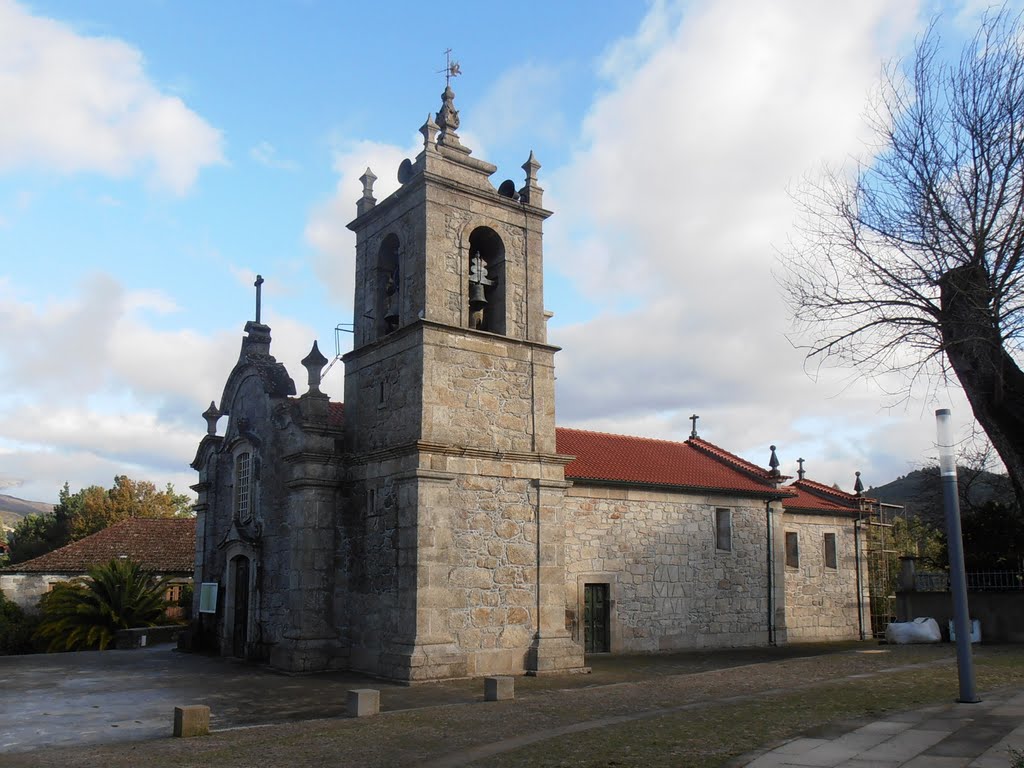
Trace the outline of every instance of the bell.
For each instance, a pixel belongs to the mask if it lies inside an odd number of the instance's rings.
[[[384,318],[386,322],[391,323],[397,322],[399,317],[397,309],[393,306],[389,306],[386,310]]]
[[[474,310],[484,308],[488,303],[485,294],[485,287],[482,283],[476,282],[470,282],[469,287],[469,307]]]

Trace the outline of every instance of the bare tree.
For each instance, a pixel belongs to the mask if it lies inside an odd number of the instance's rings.
[[[900,370],[908,376],[907,393],[921,375],[956,375],[976,417],[1007,468],[1020,508],[1024,509],[1024,374],[1019,366],[1024,335],[1024,24],[1005,9],[986,15],[975,37],[963,47],[958,63],[946,63],[940,56],[940,37],[934,21],[917,45],[912,60],[887,66],[871,119],[880,139],[877,154],[850,174],[830,172],[803,197],[803,236],[785,258],[784,288],[799,328],[817,341],[806,346],[809,359],[835,358],[869,375]]]

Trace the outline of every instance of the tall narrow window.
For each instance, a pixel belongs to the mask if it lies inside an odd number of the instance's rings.
[[[717,508],[715,511],[715,541],[717,550],[726,551],[732,551],[731,510],[724,508]]]
[[[837,556],[836,533],[824,533],[824,560],[825,568],[830,569],[838,569]]]
[[[795,532],[785,532],[785,551],[786,567],[799,568],[799,549],[798,534]]]
[[[251,454],[247,452],[237,454],[235,468],[235,510],[237,519],[242,522],[248,522],[251,517]]]

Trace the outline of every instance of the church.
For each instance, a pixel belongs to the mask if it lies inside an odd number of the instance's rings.
[[[303,362],[307,375],[303,394],[271,350],[271,329],[260,320],[258,279],[256,318],[245,325],[239,357],[219,399],[203,414],[208,426],[191,466],[197,471],[194,636],[222,654],[260,660],[289,673],[343,668],[407,682],[496,674],[538,674],[586,671],[586,654],[746,646],[866,637],[869,632],[861,498],[804,478],[786,485],[773,446],[765,469],[700,438],[696,426],[685,443],[556,427],[555,348],[547,340],[543,282],[543,193],[533,152],[523,165],[524,181],[491,183],[497,167],[474,157],[458,138],[459,117],[451,87],[445,87],[440,111],[422,126],[423,150],[397,169],[400,187],[383,201],[373,197],[374,174],[367,168],[350,226],[356,236],[353,348],[345,357],[344,403],[332,402],[319,388],[327,361],[315,343]]]

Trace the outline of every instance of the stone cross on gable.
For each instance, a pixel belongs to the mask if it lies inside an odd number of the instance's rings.
[[[254,283],[256,290],[256,301],[255,322],[260,325],[261,319],[261,288],[264,281],[261,275],[258,274]]]
[[[804,467],[803,467],[805,460],[802,458],[798,458],[797,462],[799,467],[798,472],[798,479],[803,480],[805,475]]]
[[[700,416],[694,414],[689,417],[692,423],[691,438],[697,438],[698,434],[696,428],[696,423]]]

